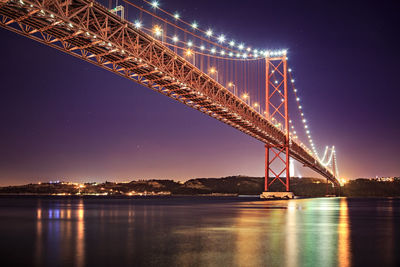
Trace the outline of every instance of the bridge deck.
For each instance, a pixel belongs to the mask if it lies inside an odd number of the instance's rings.
[[[108,11],[104,6],[89,0],[0,0],[0,26],[92,63],[150,88],[221,121],[269,145],[276,146],[284,144],[285,140],[285,133],[276,127],[268,120],[216,81],[168,48],[159,41],[134,27],[132,23],[124,20]],[[292,157],[338,185],[338,182],[331,172],[316,160],[310,151],[295,141],[291,139],[290,152]]]

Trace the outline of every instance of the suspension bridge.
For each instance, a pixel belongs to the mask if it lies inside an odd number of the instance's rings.
[[[326,147],[322,157],[318,153],[295,86],[292,69],[288,65],[288,52],[283,49],[275,50],[256,48],[235,40],[224,34],[216,34],[212,28],[202,28],[200,22],[184,20],[178,12],[173,13],[162,8],[157,1],[130,1],[110,2],[108,7],[91,0],[0,0],[0,26],[91,63],[147,87],[225,123],[262,142],[265,147],[265,192],[269,191],[272,184],[280,182],[286,191],[290,191],[290,162],[292,158],[326,178],[336,188],[340,187],[335,147]]]

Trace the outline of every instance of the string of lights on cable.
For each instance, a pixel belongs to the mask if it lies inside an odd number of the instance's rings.
[[[307,120],[304,114],[303,106],[302,106],[300,101],[300,97],[298,97],[298,90],[295,86],[295,81],[293,77],[292,71],[289,67],[288,71],[290,80],[295,98],[298,109],[303,126],[309,143],[312,149],[312,151],[321,164],[325,166],[329,166],[333,167],[331,163],[336,162],[336,153],[334,145],[331,149],[331,153],[328,159],[326,158],[329,150],[328,146],[325,147],[325,150],[322,158],[321,159],[319,155],[312,137],[311,131],[308,124],[307,125]],[[293,131],[294,137],[297,138],[297,133],[294,129],[294,127],[292,124],[292,119],[288,122],[291,124],[291,128]],[[338,170],[337,163],[334,167],[337,174],[338,176]]]
[[[293,70],[289,68],[288,70],[290,81],[295,98],[297,107],[300,115],[303,126],[305,132],[309,143],[313,152],[320,161],[320,158],[314,142],[312,136],[311,131],[308,124],[307,125],[307,120],[304,113],[303,107],[301,104],[301,100],[299,96],[298,95],[298,91],[295,85],[295,81],[293,77],[292,71]]]
[[[155,37],[158,38],[164,38],[164,42],[170,45],[176,46],[183,50],[188,50],[188,53],[194,53],[222,59],[233,60],[259,60],[264,59],[269,56],[273,57],[283,55],[287,53],[287,50],[283,49],[279,50],[273,50],[254,48],[248,46],[243,42],[239,42],[228,38],[226,34],[216,34],[212,28],[204,29],[201,28],[199,22],[195,21],[190,23],[186,21],[181,17],[179,12],[169,12],[162,8],[159,1],[149,1],[143,0],[151,10],[148,10],[136,4],[129,0],[123,0],[124,2],[157,19],[164,23],[175,27],[182,32],[183,35],[187,34],[193,37],[193,40],[185,41],[181,40],[179,34],[175,33],[171,36],[166,34],[162,26],[158,24],[153,25],[149,28],[141,19],[134,20],[133,25],[138,29],[144,29]],[[166,15],[169,19],[161,17],[154,12],[158,11]],[[202,42],[202,44],[196,43],[196,40]],[[181,43],[184,47],[178,47]]]

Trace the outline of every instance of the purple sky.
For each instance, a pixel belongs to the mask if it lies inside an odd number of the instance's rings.
[[[264,170],[264,151],[262,143],[220,122],[157,93],[90,64],[6,30],[0,28],[0,77],[1,81],[0,114],[0,185],[62,179],[72,181],[122,181],[145,178],[167,178],[183,180],[195,177],[215,177],[239,174],[262,177]],[[362,1],[347,1],[331,3],[324,1],[230,1],[199,1],[193,4],[186,1],[164,0],[161,7],[171,11],[180,10],[183,17],[195,19],[205,25],[213,25],[216,30],[227,33],[257,47],[289,48],[289,63],[294,71],[305,111],[317,147],[335,144],[338,155],[339,168],[343,177],[348,178],[379,176],[400,176],[400,121],[398,67],[400,60],[398,48],[398,19],[396,15],[400,6],[394,1],[383,1],[373,4]]]

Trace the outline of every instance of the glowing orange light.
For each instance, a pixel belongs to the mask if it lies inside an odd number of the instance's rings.
[[[162,31],[161,27],[159,25],[155,25],[153,28],[153,31],[156,36],[160,36]]]
[[[189,56],[193,54],[191,50],[189,49],[186,50],[186,55]]]

